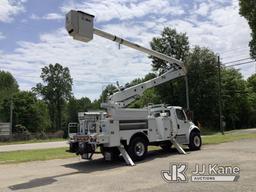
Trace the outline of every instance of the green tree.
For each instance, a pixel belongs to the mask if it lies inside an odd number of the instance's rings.
[[[10,97],[17,92],[18,92],[18,84],[14,77],[13,77],[11,73],[3,71],[0,70],[0,103],[5,99]]]
[[[47,105],[37,99],[35,94],[29,91],[20,91],[14,95],[12,100],[13,102],[13,124],[15,125],[20,124],[26,127],[29,131],[33,132],[46,131],[47,128],[49,128],[50,122],[47,107]],[[10,100],[6,99],[3,103],[3,107],[2,111],[6,112],[5,120],[9,122],[9,117],[10,109],[9,111]]]
[[[161,34],[161,37],[154,37],[150,43],[151,48],[154,50],[180,60],[184,60],[187,55],[189,51],[189,42],[186,33],[179,33],[174,29],[172,29],[168,27],[166,27]],[[152,65],[154,70],[160,70],[160,73],[161,72],[165,71],[171,67],[167,62],[157,58],[151,56],[152,60]]]
[[[145,92],[143,96],[139,98],[135,101],[129,105],[129,107],[134,108],[138,108],[143,107],[148,104],[151,103],[158,103],[158,94],[157,96],[154,89],[150,89]],[[105,102],[107,101],[107,97],[118,91],[117,87],[115,85],[111,84],[110,84],[106,86],[106,87],[102,92],[100,98],[101,99],[96,100],[91,103],[91,109],[99,109],[100,107],[100,103]],[[154,73],[147,73],[144,78],[137,78],[126,84],[125,87],[126,88],[134,86],[138,84],[149,80],[156,77],[156,74]]]
[[[148,105],[149,104],[156,104],[160,103],[160,98],[158,94],[155,89],[156,88],[151,88],[147,90],[146,90],[141,97],[136,100],[132,103],[131,103],[129,107],[134,108],[141,108]],[[137,85],[137,84],[145,82],[156,77],[156,74],[154,73],[147,73],[144,78],[139,78],[135,79],[129,83],[129,87],[132,86]]]
[[[222,83],[222,91],[223,111],[223,115],[225,119],[227,129],[230,129],[241,128],[245,126],[247,127],[248,125],[249,107],[247,91],[246,82],[243,78],[241,73],[238,70],[234,69],[229,69],[223,68],[222,71],[221,75]]]
[[[256,59],[256,1],[254,0],[239,0],[240,8],[240,14],[248,20],[248,23],[252,31],[251,35],[252,37],[252,39],[249,44],[250,48],[251,57],[255,59]]]
[[[78,112],[85,112],[91,109],[91,103],[90,99],[86,97],[82,97],[81,99],[77,99],[73,97],[69,100],[69,101],[67,105],[68,121],[69,122],[77,122],[78,120]]]
[[[40,100],[36,100],[38,101],[31,107],[35,108],[33,110],[35,111],[34,116],[35,117],[34,121],[38,122],[36,128],[35,126],[34,131],[38,132],[41,131],[47,131],[51,127],[51,123],[49,113],[48,106],[45,104],[46,103]]]
[[[111,84],[110,84],[106,86],[103,90],[99,98],[100,99],[96,99],[91,103],[90,108],[91,109],[97,110],[101,108],[101,103],[107,102],[107,100],[108,96],[109,96],[118,91],[117,87],[115,85]]]
[[[118,91],[117,87],[115,85],[111,84],[109,84],[109,86],[108,84],[104,90],[103,90],[99,100],[98,101],[99,103],[106,102],[109,95],[111,95],[117,91]]]
[[[153,38],[150,44],[152,49],[180,60],[184,61],[189,53],[189,41],[187,35],[184,33],[178,33],[175,29],[168,28],[164,28],[163,32],[161,33],[161,37],[157,37]],[[179,105],[185,107],[186,105],[186,100],[185,83],[184,78],[180,78],[169,82],[167,82],[155,88],[160,97],[160,102],[172,105]],[[150,57],[152,61],[153,70],[157,70],[160,74],[164,72],[172,67],[169,63],[154,57]]]
[[[130,105],[129,107],[134,108],[141,108],[146,106],[150,104],[156,104],[160,103],[160,97],[157,93],[154,88],[152,88],[150,89],[145,91],[142,96],[131,104]]]
[[[43,99],[48,105],[50,115],[52,124],[52,126],[54,130],[61,129],[62,127],[62,115],[64,107],[65,101],[66,101],[71,97],[72,93],[72,79],[70,75],[69,69],[66,67],[61,66],[61,65],[57,63],[54,65],[50,64],[49,66],[45,66],[42,70],[41,77],[43,81],[44,84],[40,83],[37,84],[35,88],[32,89],[41,96],[43,97]]]
[[[190,100],[190,106],[194,113],[194,122],[200,122],[203,126],[208,127],[217,127],[218,123],[217,122],[218,114],[217,110],[218,104],[218,73],[217,56],[213,52],[206,48],[195,47],[189,54],[186,59],[186,63],[188,72],[189,92]],[[182,89],[185,89],[184,84],[183,87],[179,87]]]
[[[255,127],[256,125],[256,74],[252,75],[252,76],[248,78],[247,82],[248,86],[248,99],[250,110],[250,112],[248,116],[249,126],[251,127]]]
[[[11,73],[3,71],[0,70],[0,111],[1,109],[0,117],[0,121],[9,121],[9,108],[7,111],[2,109],[3,107],[3,102],[6,100],[10,101],[9,102],[9,107],[10,109],[11,102],[13,95],[19,91],[18,88],[18,84],[14,77],[13,77]]]
[[[253,74],[253,75],[249,77],[247,81],[248,81],[248,87],[249,87],[251,92],[256,93],[256,74]]]

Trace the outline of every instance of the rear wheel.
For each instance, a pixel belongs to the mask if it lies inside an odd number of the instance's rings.
[[[200,150],[202,143],[201,137],[199,132],[195,131],[193,131],[190,133],[190,137],[189,148],[191,150]]]
[[[128,152],[132,159],[136,161],[139,161],[144,159],[146,155],[148,150],[147,147],[147,143],[144,138],[139,137],[137,137],[133,139],[132,140],[128,148]]]

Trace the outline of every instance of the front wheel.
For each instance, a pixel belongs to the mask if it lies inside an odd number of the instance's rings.
[[[199,132],[195,131],[192,131],[190,134],[189,149],[192,150],[200,150],[202,143],[201,137]]]
[[[128,152],[132,159],[136,161],[139,161],[144,159],[147,153],[147,143],[144,138],[139,137],[137,137],[133,139],[132,140],[128,148]]]

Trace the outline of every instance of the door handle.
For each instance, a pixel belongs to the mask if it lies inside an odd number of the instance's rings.
[[[180,129],[180,125],[178,124],[177,123],[177,128]]]

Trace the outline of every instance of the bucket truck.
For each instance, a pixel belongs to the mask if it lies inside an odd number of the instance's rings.
[[[164,104],[154,105],[150,105],[142,109],[126,108],[132,102],[146,90],[177,78],[182,77],[186,77],[186,69],[184,64],[179,60],[131,42],[96,28],[94,28],[94,16],[80,11],[72,10],[66,16],[66,28],[70,36],[77,40],[84,42],[88,42],[93,39],[93,35],[97,35],[139,51],[166,61],[172,66],[168,71],[150,80],[128,88],[121,88],[115,93],[107,97],[106,103],[102,103],[101,107],[106,109],[106,112],[82,112],[78,113],[79,123],[78,131],[69,139],[70,151],[75,153],[85,159],[91,159],[93,155],[98,147],[106,160],[111,160],[119,156],[123,157],[127,164],[134,165],[134,161],[143,160],[147,153],[147,149],[149,145],[155,145],[160,146],[165,150],[170,150],[173,144],[181,154],[186,154],[181,145],[188,145],[191,150],[199,150],[201,146],[201,138],[199,128],[192,123],[187,117],[182,107],[174,106],[168,106]]]

